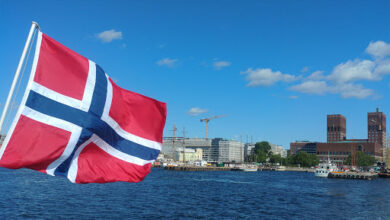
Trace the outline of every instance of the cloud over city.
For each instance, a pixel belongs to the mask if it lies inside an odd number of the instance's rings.
[[[122,39],[122,32],[120,31],[116,31],[113,29],[105,31],[104,31],[100,33],[96,34],[96,37],[104,43],[108,43],[114,40],[118,40]]]
[[[219,70],[225,67],[227,67],[231,65],[231,63],[227,61],[215,61],[213,64],[214,68],[217,70]]]
[[[366,53],[372,56],[372,59],[356,59],[350,60],[337,64],[330,73],[326,74],[321,69],[310,73],[307,66],[303,67],[301,71],[304,75],[300,75],[284,74],[279,71],[274,71],[269,68],[261,69],[249,69],[240,73],[246,75],[247,86],[271,86],[278,82],[282,81],[290,84],[287,89],[293,91],[307,94],[316,95],[337,94],[344,98],[356,98],[360,99],[372,97],[373,98],[378,96],[373,89],[363,87],[363,82],[368,81],[380,81],[385,75],[390,74],[390,44],[382,41],[370,42],[365,50]]]
[[[198,107],[194,107],[192,108],[186,113],[192,116],[197,116],[204,113],[206,113],[209,111],[206,109],[202,109]]]
[[[279,71],[272,71],[272,70],[268,68],[264,69],[254,69],[250,68],[245,71],[241,72],[241,74],[246,75],[245,79],[248,81],[247,85],[248,87],[259,86],[270,86],[276,83],[281,81],[286,82],[291,82],[295,80],[296,78],[295,76],[288,74],[284,74]]]
[[[174,66],[177,61],[178,63],[178,59],[162,58],[164,59],[159,60],[156,62],[158,66],[163,66],[172,67]]]

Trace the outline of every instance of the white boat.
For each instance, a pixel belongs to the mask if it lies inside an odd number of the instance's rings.
[[[252,167],[247,167],[245,168],[240,168],[240,171],[249,172],[255,172],[259,170],[257,169],[259,168],[255,167],[250,168]]]
[[[236,171],[252,172],[258,171],[258,167],[254,165],[241,165],[239,166],[233,167],[233,169],[231,170]]]
[[[333,172],[338,170],[337,165],[331,162],[332,161],[328,158],[329,159],[325,162],[319,164],[318,167],[315,171],[315,176],[318,177],[328,177],[329,173]]]
[[[274,169],[277,171],[286,171],[286,167],[284,166],[279,166]]]

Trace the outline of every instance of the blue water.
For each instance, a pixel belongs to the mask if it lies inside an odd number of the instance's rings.
[[[63,178],[50,176],[29,170],[9,170],[0,168],[0,219],[22,219],[26,218],[53,219],[63,218],[68,219],[214,219],[390,219],[390,179],[378,179],[370,181],[314,178],[313,173],[297,172],[184,172],[154,169],[142,183],[119,183],[75,185]]]

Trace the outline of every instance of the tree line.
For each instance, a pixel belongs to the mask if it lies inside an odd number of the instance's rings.
[[[285,166],[295,166],[308,167],[315,166],[320,162],[316,156],[317,155],[308,154],[307,152],[301,151],[294,155],[290,155],[289,152],[286,158],[284,158],[279,154],[273,154],[270,144],[266,141],[261,142],[257,142],[251,154],[246,157],[247,162],[255,162],[264,164],[267,163],[275,164],[278,163]]]
[[[278,163],[285,166],[293,166],[310,167],[315,166],[319,164],[319,160],[316,155],[312,154],[308,154],[308,153],[304,151],[300,151],[296,154],[290,155],[289,150],[285,159],[279,154],[274,154],[272,153],[270,144],[266,141],[264,141],[255,143],[255,148],[251,151],[253,152],[244,159],[248,162],[255,162],[264,164],[267,163],[275,164]],[[376,163],[376,161],[373,156],[366,154],[362,152],[355,152],[353,159],[350,154],[344,162],[345,165],[352,165],[352,161],[354,166],[371,166]]]

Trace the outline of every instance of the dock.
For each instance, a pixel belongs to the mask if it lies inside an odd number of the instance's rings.
[[[168,166],[164,167],[165,170],[178,171],[235,171],[238,169],[234,167],[212,167],[188,166]],[[275,167],[260,167],[259,166],[258,171],[286,171],[305,172],[314,172],[314,169],[306,168],[290,167],[286,167],[283,169],[279,169]]]
[[[374,179],[378,177],[378,175],[377,173],[363,172],[345,172],[343,173],[329,173],[329,178],[333,178],[350,179],[355,179],[366,180],[370,180]]]
[[[208,167],[190,166],[168,166],[164,167],[165,170],[182,171],[232,171],[233,168],[227,167]]]
[[[302,172],[315,172],[315,169],[309,168],[290,167],[286,167],[282,169],[275,167],[259,167],[258,171],[285,171]]]

